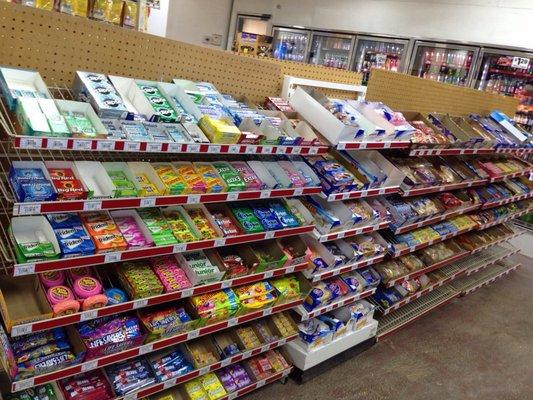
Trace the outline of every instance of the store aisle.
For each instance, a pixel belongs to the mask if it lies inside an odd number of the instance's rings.
[[[280,400],[298,399],[309,400],[386,400],[390,399],[431,400],[492,400],[533,399],[533,364],[533,316],[531,310],[533,299],[533,259],[522,256],[515,256],[523,266],[508,276],[463,298],[458,299],[426,316],[394,334],[359,356],[302,385],[289,381],[286,385],[277,384],[271,385],[245,398],[249,400],[275,399]]]

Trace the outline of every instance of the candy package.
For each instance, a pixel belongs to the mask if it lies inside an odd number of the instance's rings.
[[[147,341],[150,341],[158,338],[172,335],[190,330],[194,327],[194,321],[183,308],[175,306],[157,310],[143,309],[138,312],[139,317],[144,327],[149,334]]]
[[[145,359],[134,359],[114,364],[105,368],[106,373],[109,378],[114,390],[118,395],[123,396],[131,392],[136,391],[144,387],[155,383],[155,379],[154,374],[148,363]]]
[[[171,229],[168,223],[158,208],[144,208],[137,211],[138,214],[150,232],[156,246],[161,246],[178,243],[178,242]]]
[[[169,353],[159,356],[154,356],[150,358],[150,363],[153,371],[158,382],[163,382],[167,380],[172,379],[190,372],[195,369],[186,357],[183,351],[176,349]]]

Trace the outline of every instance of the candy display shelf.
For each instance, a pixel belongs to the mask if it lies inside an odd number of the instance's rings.
[[[453,282],[453,286],[461,296],[467,295],[477,290],[482,287],[487,285],[507,275],[521,266],[521,264],[507,259],[505,262],[501,262],[483,269],[479,272],[472,274],[466,276],[460,280]]]
[[[533,197],[533,189],[532,191],[526,194],[517,195],[507,198],[499,200],[487,202],[482,205],[481,209],[487,209],[495,207],[502,205],[516,202]]]
[[[160,304],[163,304],[182,299],[207,293],[248,284],[275,277],[279,277],[290,273],[304,271],[308,266],[306,262],[301,264],[293,265],[249,275],[193,287],[178,291],[166,293],[160,295],[134,300],[90,310],[53,318],[35,321],[29,323],[14,325],[10,331],[11,336],[15,337],[27,334],[86,321],[101,317],[115,315]]]
[[[338,193],[327,195],[322,192],[319,195],[320,197],[325,199],[328,201],[338,201],[343,200],[363,198],[367,198],[376,196],[381,195],[387,195],[397,193],[401,190],[399,187],[387,187],[385,188],[381,188],[371,189],[359,191]]]
[[[289,376],[293,368],[292,367],[286,370],[275,374],[266,379],[260,380],[248,386],[238,390],[238,391],[234,392],[222,397],[217,400],[232,400],[238,398],[242,396],[266,385],[285,378]]]
[[[499,175],[498,176],[490,177],[488,180],[489,183],[497,182],[505,180],[522,176],[530,176],[533,172],[533,168],[526,168],[526,169],[512,173]]]
[[[381,340],[408,324],[413,322],[435,309],[448,303],[460,295],[448,283],[411,302],[393,313],[383,316],[378,319],[379,324],[378,326],[377,339]]]
[[[322,235],[315,229],[313,232],[314,236],[321,242],[325,242],[329,241],[358,235],[368,233],[386,228],[390,225],[390,221],[383,221],[376,225],[376,224],[340,231],[326,234]]]
[[[406,197],[441,192],[454,190],[463,188],[481,186],[487,183],[487,179],[478,179],[480,180],[464,181],[459,183],[453,184],[434,186],[403,190],[401,192],[401,196]]]
[[[459,148],[433,149],[414,149],[409,152],[409,156],[441,156],[462,155],[485,154],[514,154],[519,155],[528,154],[533,152],[533,148],[530,147],[526,148],[479,148],[463,149]]]
[[[310,350],[305,349],[298,340],[289,343],[285,348],[288,354],[290,355],[295,367],[303,371],[307,370],[316,366],[325,361],[330,359],[343,352],[375,336],[377,331],[378,321],[372,320],[359,329],[332,340],[331,342],[317,348]]]
[[[375,264],[381,261],[385,258],[385,253],[368,259],[363,259],[356,262],[345,265],[340,266],[333,269],[313,274],[308,272],[308,270],[304,271],[304,275],[313,282],[321,281],[328,278],[346,273],[355,270],[368,266]]]
[[[209,325],[187,332],[181,333],[177,335],[157,340],[143,345],[90,360],[85,362],[60,369],[56,371],[17,381],[12,382],[11,389],[13,392],[60,379],[123,361],[142,355],[150,353],[200,337],[212,334],[231,327],[263,317],[291,309],[301,304],[303,300],[299,299],[293,301],[256,311]]]
[[[260,199],[283,198],[305,195],[316,194],[321,191],[321,187],[306,187],[304,188],[276,189],[269,190],[197,194],[149,197],[122,198],[61,201],[18,203],[13,203],[13,215],[31,215],[47,213],[72,212],[107,210],[130,208],[136,208],[196,204],[202,204],[232,201],[242,201]]]
[[[368,150],[391,149],[409,149],[411,145],[411,141],[355,141],[351,142],[345,141],[341,141],[336,145],[336,149],[341,150]]]
[[[332,303],[315,309],[309,312],[301,305],[295,308],[295,312],[300,316],[300,321],[305,321],[333,310],[346,305],[354,303],[355,301],[363,299],[368,297],[375,293],[376,288],[371,288],[360,293],[356,293],[345,296],[337,300]]]
[[[390,250],[392,257],[397,257],[414,252],[415,251],[419,250],[434,244],[439,243],[454,237],[473,230],[476,229],[476,225],[471,227],[467,228],[440,236],[438,239],[431,240],[427,242],[421,243],[417,245],[406,247],[408,248],[403,248],[399,250]]]
[[[512,234],[504,237],[497,240],[484,245],[480,246],[475,249],[471,251],[471,254],[475,254],[480,252],[488,248],[490,248],[501,243],[510,241],[512,239],[523,234],[525,232],[522,230],[520,230]]]
[[[24,150],[37,150],[80,151],[154,153],[163,153],[171,155],[182,154],[234,154],[277,155],[285,154],[300,155],[308,155],[325,154],[328,150],[328,146],[294,146],[272,145],[230,144],[190,143],[160,142],[147,142],[101,139],[50,138],[27,136],[13,136],[12,143],[14,148]]]
[[[269,239],[298,235],[298,234],[309,233],[313,231],[314,225],[283,229],[275,231],[268,231],[259,233],[239,235],[207,240],[163,246],[152,247],[108,253],[91,255],[82,257],[63,258],[55,260],[35,262],[35,263],[14,264],[13,269],[13,276],[18,276],[56,270],[61,270],[85,266],[92,266],[112,263],[122,261],[127,261],[198,250],[208,249],[237,244],[249,243]]]
[[[409,224],[398,227],[394,231],[395,234],[399,234],[403,233],[425,226],[451,218],[455,216],[462,215],[469,212],[479,209],[481,206],[481,204],[475,204],[470,206],[452,210],[446,212],[442,214],[437,215],[424,220]]]
[[[208,373],[238,362],[266,352],[273,349],[283,346],[287,343],[294,341],[299,335],[293,335],[264,345],[250,350],[245,351],[225,359],[177,377],[145,387],[135,392],[129,393],[124,396],[115,398],[111,400],[125,399],[130,400],[141,399],[153,395],[181,384]]]
[[[518,212],[512,213],[502,218],[499,218],[493,221],[487,223],[481,224],[479,224],[477,229],[481,230],[509,221],[520,217],[533,211],[533,207],[531,207],[524,210]]]
[[[387,308],[384,308],[378,305],[381,315],[387,315],[442,286],[462,276],[467,275],[494,264],[517,253],[520,250],[510,247],[496,247],[486,250],[482,253],[475,256],[470,256],[462,260],[451,265],[439,268],[439,274],[446,276],[431,284],[422,290],[405,297],[400,301]]]
[[[426,267],[419,270],[414,271],[410,273],[390,280],[385,283],[383,287],[389,288],[394,286],[416,278],[422,275],[451,264],[466,257],[470,255],[470,251],[463,251],[459,253]]]

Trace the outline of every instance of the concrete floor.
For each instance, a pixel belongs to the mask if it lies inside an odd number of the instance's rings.
[[[286,384],[274,383],[248,395],[244,400],[262,400],[266,399],[287,400],[291,399],[316,400],[406,400],[493,400],[533,399],[533,260],[523,256],[516,256],[522,264],[521,268],[507,276],[465,297],[456,299],[450,303],[432,312],[388,337],[364,353],[302,385],[289,380]]]

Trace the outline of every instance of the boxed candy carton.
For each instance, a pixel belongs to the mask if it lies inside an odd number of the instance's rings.
[[[51,177],[44,163],[37,161],[13,161],[9,173],[9,178],[16,200],[20,202],[33,202],[52,201],[57,199],[57,191],[53,185]]]

